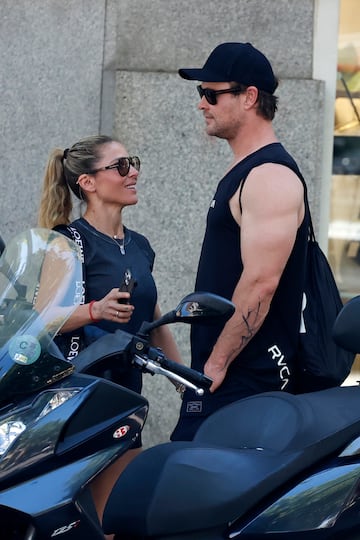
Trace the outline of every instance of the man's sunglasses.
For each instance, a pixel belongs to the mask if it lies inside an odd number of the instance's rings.
[[[120,175],[120,176],[124,177],[128,175],[131,165],[138,171],[140,170],[140,158],[137,156],[132,156],[130,157],[120,157],[115,164],[88,171],[88,174],[94,174],[99,171],[106,170],[117,169]]]
[[[222,90],[215,90],[208,88],[203,88],[200,84],[199,86],[198,84],[197,89],[201,99],[204,96],[208,103],[212,105],[216,105],[217,103],[217,95],[228,93],[239,93],[244,91],[244,87],[240,86]]]

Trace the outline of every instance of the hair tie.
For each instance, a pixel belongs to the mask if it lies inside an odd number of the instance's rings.
[[[68,156],[69,150],[69,148],[66,148],[63,153],[63,160],[66,160]]]

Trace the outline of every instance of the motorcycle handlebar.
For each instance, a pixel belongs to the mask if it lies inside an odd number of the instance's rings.
[[[204,391],[210,388],[212,380],[204,374],[184,365],[173,361],[166,357],[161,349],[146,346],[142,348],[143,342],[135,340],[134,353],[134,358],[133,362],[145,372],[156,373],[164,375],[173,380],[185,385],[185,386],[194,390],[198,395],[202,395]]]
[[[176,374],[185,379],[205,389],[209,389],[213,381],[208,377],[202,373],[197,371],[182,364],[173,361],[165,357],[163,357],[159,362],[161,366],[172,373]]]
[[[75,363],[77,372],[88,373],[92,374],[94,369],[98,369],[101,365],[105,366],[108,362],[112,363],[115,356],[118,363],[123,362],[125,366],[132,358],[132,363],[143,371],[155,374],[161,374],[192,389],[199,395],[203,394],[205,390],[209,389],[213,381],[204,374],[182,364],[177,363],[166,357],[161,349],[149,346],[148,342],[140,337],[136,337],[123,331],[118,330],[113,334],[108,334],[100,338],[80,352]]]

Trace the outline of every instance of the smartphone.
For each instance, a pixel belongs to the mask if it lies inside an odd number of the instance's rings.
[[[126,269],[123,276],[123,279],[120,285],[119,290],[121,292],[128,292],[131,294],[134,288],[137,284],[136,279],[135,281],[133,277],[130,269]],[[130,303],[130,299],[126,299],[125,298],[117,300],[119,303],[128,304]]]

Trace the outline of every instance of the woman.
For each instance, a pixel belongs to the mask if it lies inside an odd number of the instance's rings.
[[[70,332],[83,327],[86,341],[92,341],[106,332],[112,332],[120,328],[130,333],[137,333],[143,320],[152,321],[161,315],[157,300],[156,286],[152,274],[155,254],[146,238],[142,235],[125,227],[122,220],[122,209],[138,203],[137,184],[141,162],[137,156],[130,157],[124,146],[118,141],[106,136],[95,136],[80,140],[65,151],[56,149],[51,152],[46,167],[38,223],[40,227],[55,228],[72,238],[74,233],[80,235],[84,254],[85,302],[78,307],[62,328],[62,333]],[[93,494],[100,521],[108,495],[120,473],[133,457],[140,452],[141,440],[138,447],[130,450],[92,484]],[[152,344],[161,348],[169,358],[181,362],[179,352],[168,327],[162,326],[152,332]],[[112,371],[111,378],[132,390],[141,393],[141,372],[129,366],[126,371],[116,372],[116,366]],[[70,216],[73,208],[71,192],[86,205],[83,216],[70,223]],[[131,294],[118,291],[125,272],[129,269],[137,285]],[[70,224],[73,233],[66,227]]]

